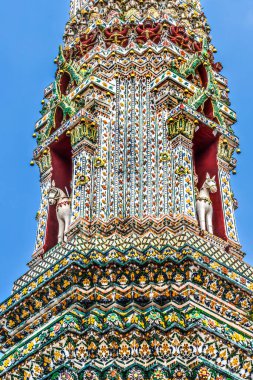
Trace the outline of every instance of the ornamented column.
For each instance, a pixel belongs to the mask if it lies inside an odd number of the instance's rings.
[[[95,147],[94,143],[95,143],[97,136],[97,128],[95,124],[86,120],[84,120],[74,128],[71,133],[71,142],[73,149],[73,170],[72,193],[72,205],[71,224],[75,222],[80,218],[83,218],[88,221],[91,218],[93,186],[94,188],[93,179],[94,159],[93,159]]]
[[[235,209],[233,194],[230,183],[230,173],[231,167],[232,157],[235,147],[231,145],[229,141],[225,138],[221,137],[219,142],[218,157],[219,181],[221,192],[223,210],[224,220],[227,238],[233,242],[239,245],[239,242],[234,213]]]
[[[197,221],[196,212],[194,190],[194,175],[193,162],[192,143],[195,127],[194,122],[183,115],[180,115],[175,118],[170,118],[168,122],[168,133],[171,140],[172,162],[172,170],[173,176],[172,180],[173,190],[173,215],[175,216],[184,215]]]
[[[43,249],[45,241],[49,206],[48,205],[48,198],[47,200],[49,190],[51,186],[52,168],[51,154],[49,149],[46,149],[42,154],[36,161],[39,167],[41,176],[41,199],[40,208],[36,216],[38,223],[36,241],[35,246],[35,250],[33,256],[38,256],[44,254],[44,249]]]
[[[167,118],[168,118],[166,109],[162,109],[157,116],[158,125],[162,126],[158,131],[158,138],[162,144],[162,148],[160,153],[159,162],[158,172],[159,178],[159,215],[168,214],[172,215],[173,213],[172,209],[173,205],[172,200],[172,168],[171,147],[171,143],[168,139],[167,122]]]

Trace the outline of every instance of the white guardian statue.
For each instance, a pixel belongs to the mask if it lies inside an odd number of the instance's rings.
[[[70,210],[71,212],[70,203],[70,199],[69,195],[67,195],[60,189],[56,187],[55,188],[55,183],[56,182],[52,181],[52,186],[49,191],[48,198],[49,205],[55,205],[56,203],[56,210],[57,218],[59,226],[58,239],[58,243],[65,241],[66,241],[66,233],[67,233],[70,222]]]
[[[212,179],[209,174],[208,172],[206,175],[206,179],[197,196],[196,201],[197,199],[196,205],[198,218],[201,230],[203,231],[207,231],[212,234],[213,234],[213,209],[212,202],[210,198],[210,193],[216,193],[217,191],[217,185],[215,179],[215,175]]]

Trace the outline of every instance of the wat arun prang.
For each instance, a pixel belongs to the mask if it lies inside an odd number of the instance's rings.
[[[141,380],[194,379],[205,380],[252,379],[253,323],[251,319],[253,280],[253,268],[244,262],[235,224],[235,210],[237,206],[230,184],[230,173],[235,173],[236,161],[234,153],[239,153],[238,140],[233,131],[236,115],[230,107],[228,83],[222,74],[222,65],[214,59],[216,50],[211,41],[210,29],[199,1],[165,0],[92,1],[73,0],[63,39],[57,56],[55,81],[45,89],[40,120],[36,123],[34,135],[38,142],[31,165],[38,164],[41,176],[41,204],[37,214],[38,226],[35,249],[27,273],[15,282],[12,295],[0,307],[0,345],[4,354],[0,360],[0,378],[8,380],[66,379]]]

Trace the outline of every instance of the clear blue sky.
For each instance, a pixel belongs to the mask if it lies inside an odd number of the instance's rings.
[[[10,294],[13,282],[27,270],[26,264],[30,259],[34,245],[36,229],[35,214],[38,209],[40,200],[38,168],[30,168],[29,164],[35,144],[31,137],[35,121],[39,118],[40,102],[43,97],[43,90],[54,78],[55,67],[53,61],[58,51],[58,47],[61,42],[65,23],[68,17],[69,0],[45,0],[41,1],[27,0],[14,0],[10,1],[2,1],[1,8],[0,39],[0,58],[1,88],[0,99],[1,119],[0,123],[1,137],[0,162],[1,177],[0,196],[1,218],[0,240],[1,244],[0,257],[0,301]],[[203,0],[202,3],[212,29],[213,42],[218,50],[217,59],[224,64],[223,74],[228,78],[231,91],[232,107],[238,112],[238,122],[235,127],[236,134],[240,136],[242,153],[239,157],[238,174],[233,179],[233,187],[240,206],[237,212],[237,221],[241,243],[245,252],[247,252],[246,261],[253,263],[253,196],[253,175],[252,171],[253,159],[253,123],[252,119],[253,101],[252,91],[253,87],[252,65],[253,53],[253,0]]]

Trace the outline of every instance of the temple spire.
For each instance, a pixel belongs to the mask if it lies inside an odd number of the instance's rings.
[[[211,43],[210,28],[198,1],[164,0],[103,0],[84,2],[76,0],[71,2],[71,14],[55,61],[56,73],[52,83],[45,89],[41,116],[35,126],[37,144],[32,162],[38,165],[40,172],[41,200],[37,215],[38,227],[34,252],[28,272],[15,282],[12,296],[0,306],[0,346],[4,353],[0,360],[0,377],[5,380],[25,379],[30,380],[52,379],[59,380],[199,380],[252,379],[252,324],[250,313],[252,306],[253,268],[244,263],[235,222],[236,201],[229,180],[236,167],[235,151],[240,152],[233,127],[237,117],[230,105],[227,81],[215,56],[216,49]]]

